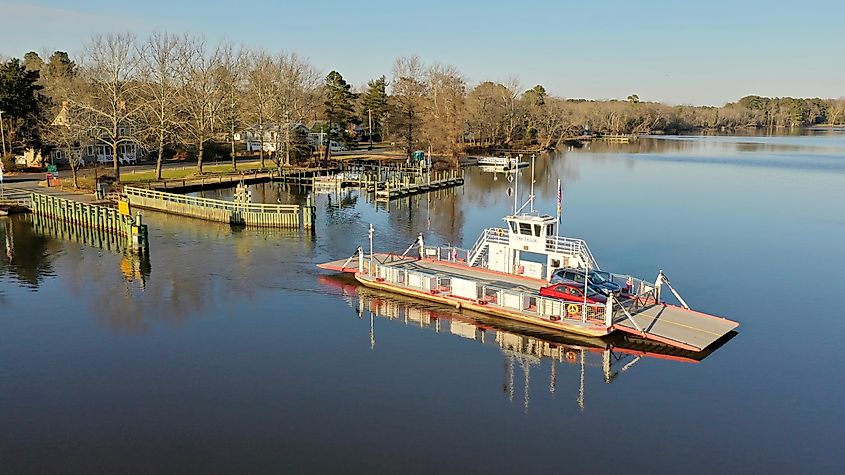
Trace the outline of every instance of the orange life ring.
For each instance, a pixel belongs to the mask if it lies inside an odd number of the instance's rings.
[[[574,304],[568,304],[567,307],[567,313],[570,317],[577,316],[579,312],[579,310],[578,305]]]
[[[575,362],[577,358],[577,356],[575,352],[573,351],[567,351],[565,354],[566,360],[570,362]]]

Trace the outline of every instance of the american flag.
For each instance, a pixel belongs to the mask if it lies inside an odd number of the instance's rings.
[[[557,210],[558,218],[559,222],[560,222],[562,214],[562,194],[561,181],[562,180],[558,179],[557,203]]]

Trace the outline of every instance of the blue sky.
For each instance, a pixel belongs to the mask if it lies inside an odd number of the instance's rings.
[[[211,40],[226,39],[252,47],[292,51],[308,58],[324,73],[336,68],[356,87],[381,74],[389,75],[395,56],[417,54],[426,62],[452,63],[462,71],[470,84],[516,76],[526,89],[538,83],[556,95],[573,98],[623,98],[635,92],[644,100],[657,100],[677,104],[721,104],[748,95],[845,97],[845,2],[721,1],[557,1],[422,1],[414,2],[371,0],[358,2],[314,0],[264,2],[146,0],[141,2],[89,1],[0,1],[0,56],[21,56],[28,51],[65,50],[75,56],[93,32],[130,31],[140,35],[156,30],[202,34]]]

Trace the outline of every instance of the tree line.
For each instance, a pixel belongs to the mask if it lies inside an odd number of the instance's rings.
[[[450,158],[481,149],[510,148],[553,149],[584,134],[621,134],[670,133],[706,129],[801,127],[822,124],[845,125],[845,99],[746,97],[721,107],[668,105],[641,101],[635,93],[622,100],[592,100],[565,98],[549,93],[540,85],[525,89],[516,78],[471,85],[456,66],[437,63],[426,64],[417,56],[396,58],[390,75],[382,75],[355,89],[337,70],[324,75],[306,59],[289,52],[271,53],[260,49],[238,48],[227,42],[212,44],[200,37],[155,32],[142,40],[131,34],[96,35],[84,45],[79,59],[58,50],[45,60],[34,52],[0,63],[0,106],[6,146],[15,153],[31,147],[42,151],[65,149],[75,171],[73,150],[93,140],[110,148],[115,176],[119,180],[118,150],[124,144],[141,143],[148,156],[156,160],[158,177],[164,160],[177,151],[189,151],[196,159],[200,174],[209,151],[216,156],[228,156],[237,168],[235,134],[249,130],[260,139],[258,154],[263,168],[267,158],[280,167],[310,159],[312,150],[304,131],[321,132],[330,141],[392,142],[410,156],[415,149],[427,149]],[[331,147],[323,147],[324,160],[330,157]],[[265,151],[264,140],[274,142],[270,151]]]

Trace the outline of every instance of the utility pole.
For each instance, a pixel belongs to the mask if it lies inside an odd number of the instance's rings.
[[[286,110],[285,115],[285,128],[286,126],[285,135],[285,165],[290,167],[290,130],[291,126],[289,118],[289,114]]]
[[[2,116],[4,112],[5,111],[0,110],[0,143],[2,143],[2,152],[4,157],[6,155],[5,136],[3,127],[3,123]]]
[[[372,109],[368,109],[369,127],[369,150],[373,150],[372,126]]]

